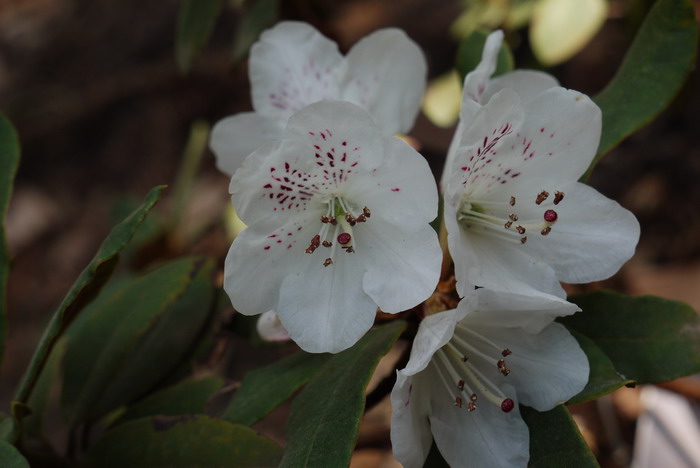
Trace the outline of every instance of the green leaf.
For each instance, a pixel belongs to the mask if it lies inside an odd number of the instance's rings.
[[[571,297],[569,301],[578,305],[584,312],[558,320],[565,325],[592,340],[610,359],[618,372],[626,378],[642,383],[653,383],[664,382],[700,371],[700,318],[692,308],[685,304],[652,296],[632,297],[606,291],[600,291]]]
[[[57,384],[60,374],[61,364],[65,354],[66,344],[65,338],[61,338],[56,344],[52,350],[48,359],[42,371],[28,402],[28,406],[32,409],[32,413],[23,421],[23,429],[27,437],[41,439],[42,437],[44,420],[49,402],[52,396],[52,392]]]
[[[141,397],[184,360],[210,316],[213,291],[211,281],[213,263],[200,258],[184,258],[169,263],[133,281],[116,291],[82,316],[66,334],[68,344],[64,361],[63,388],[60,402],[70,424],[94,419],[110,411]]]
[[[128,422],[110,431],[89,448],[81,466],[98,468],[115,467],[147,468],[156,467],[186,468],[197,467],[276,467],[281,457],[282,450],[278,445],[247,427],[203,416],[168,417],[155,416]]]
[[[27,461],[14,446],[7,442],[0,439],[0,465],[4,468],[29,468],[30,466]]]
[[[590,339],[573,330],[569,330],[576,339],[584,352],[587,356],[590,367],[590,373],[589,380],[585,388],[581,392],[570,399],[567,403],[569,404],[582,403],[599,397],[609,393],[625,385],[635,385],[634,381],[623,377],[616,370],[613,364],[606,354]]]
[[[461,78],[461,83],[468,73],[475,69],[481,60],[485,42],[489,32],[484,30],[476,30],[460,42],[456,59],[456,66]],[[493,76],[498,76],[513,70],[514,66],[514,62],[511,51],[508,46],[504,41],[499,52],[496,70]]]
[[[176,37],[176,58],[179,69],[183,73],[189,70],[194,59],[207,42],[223,5],[223,0],[181,0],[178,15],[178,21]]]
[[[564,406],[560,405],[547,412],[539,412],[528,407],[520,406],[521,414],[530,431],[530,460],[528,466],[532,468],[550,468],[571,467],[582,468],[599,466],[595,457],[587,445],[568,411]]]
[[[241,18],[236,32],[232,54],[232,61],[236,63],[243,59],[248,53],[250,48],[258,39],[262,31],[272,26],[278,20],[279,14],[279,0],[253,0],[249,2],[248,9]]]
[[[216,376],[197,379],[189,379],[152,394],[129,407],[111,426],[115,426],[129,421],[155,415],[172,416],[203,414],[210,398],[223,387],[225,381],[221,378]]]
[[[694,9],[690,0],[658,0],[647,16],[616,74],[606,87],[593,99],[601,108],[603,115],[603,130],[597,154],[582,180],[587,180],[593,168],[604,154],[608,152],[629,135],[644,126],[667,107],[685,81],[695,62],[698,38],[698,30],[694,15]]]
[[[6,216],[13,187],[14,178],[19,164],[20,156],[20,146],[17,134],[10,121],[0,114],[0,364],[2,363],[8,332],[7,327],[6,292],[7,279],[10,267],[10,254],[8,250],[4,226]]]
[[[311,354],[303,352],[298,352],[266,367],[255,370],[245,375],[240,388],[236,392],[222,418],[231,422],[247,425],[251,425],[258,421],[286,400],[295,392],[309,381],[333,355],[327,354]]]
[[[381,357],[386,354],[407,325],[402,321],[394,321],[370,331],[353,347],[331,357],[293,402],[289,421],[287,425],[287,445],[280,467],[313,467],[348,466],[357,435],[365,404],[365,390],[371,376]]]
[[[90,263],[80,275],[63,300],[46,328],[27,370],[22,379],[15,398],[16,409],[25,405],[53,347],[63,332],[83,308],[96,297],[103,285],[107,282],[118,262],[120,252],[124,249],[140,226],[148,213],[158,201],[165,186],[159,186],[149,192],[144,203],[128,217],[114,228],[103,242],[95,256]]]

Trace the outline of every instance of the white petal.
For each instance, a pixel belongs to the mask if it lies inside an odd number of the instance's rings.
[[[287,331],[283,326],[277,314],[273,309],[262,314],[258,320],[256,326],[258,333],[263,340],[273,342],[278,342],[291,340]]]
[[[551,206],[558,213],[558,219],[548,236],[534,235],[529,238],[527,246],[532,252],[552,266],[561,281],[572,283],[584,283],[606,279],[615,273],[634,253],[640,234],[639,224],[634,215],[614,201],[607,198],[592,188],[576,181],[562,187],[566,197],[556,206]]]
[[[557,79],[551,75],[540,71],[530,70],[517,70],[492,79],[488,83],[484,92],[481,98],[481,103],[486,104],[492,96],[502,89],[507,88],[514,90],[523,102],[528,101],[544,91],[550,88],[559,86]]]
[[[262,116],[253,112],[235,114],[222,120],[213,127],[210,142],[210,146],[216,157],[216,165],[219,170],[231,176],[240,166],[246,157],[266,142],[281,138],[284,128],[283,121]]]
[[[400,371],[403,375],[414,375],[424,370],[427,366],[436,351],[444,346],[452,337],[454,333],[454,329],[460,317],[455,309],[450,310],[431,315],[420,322],[419,328],[412,345],[410,358],[405,368]],[[469,305],[476,301],[468,300]],[[467,303],[463,307],[467,308]]]
[[[462,104],[462,109],[469,109],[471,104],[478,104],[482,102],[482,96],[486,88],[491,77],[496,70],[498,57],[503,41],[503,31],[498,30],[489,34],[486,40],[483,51],[481,60],[477,67],[465,77]]]
[[[449,146],[444,165],[439,187],[441,193],[445,193],[448,184],[454,172],[453,171],[454,166],[461,140],[461,136],[464,131],[464,124],[460,118],[454,133]]]
[[[414,388],[413,378],[397,370],[397,379],[391,394],[392,413],[391,434],[392,451],[395,457],[402,463],[405,468],[422,468],[430,449],[432,438],[428,417],[430,400],[427,396],[429,388],[425,388],[425,382],[417,382],[416,388]]]
[[[383,138],[384,148],[383,164],[369,175],[353,181],[351,196],[354,201],[370,208],[373,216],[380,217],[410,230],[420,229],[437,217],[438,196],[432,173],[424,157],[398,138],[392,137]]]
[[[537,334],[524,333],[517,329],[510,329],[503,327],[495,327],[483,331],[492,341],[506,344],[512,352],[506,359],[510,373],[506,378],[516,389],[520,402],[541,411],[548,411],[557,405],[565,402],[583,390],[589,378],[589,365],[586,355],[565,327],[557,323],[551,323]]]
[[[425,90],[427,67],[425,59],[419,47],[401,30],[392,28],[377,31],[356,43],[347,55],[348,72],[344,80],[343,98],[359,105],[370,112],[386,136],[401,132],[408,132],[413,126]]]
[[[325,250],[320,250],[296,263],[294,268],[283,281],[279,293],[279,302],[276,309],[282,323],[296,343],[307,352],[326,352],[337,353],[354,345],[373,324],[376,313],[376,303],[362,291],[362,279],[366,267],[358,256],[341,252],[336,252],[334,264],[324,268],[323,263]]]
[[[322,35],[312,27],[304,23],[287,21],[281,23],[263,33],[260,39],[251,49],[249,64],[249,75],[252,88],[253,107],[259,114],[271,117],[285,119],[303,107],[323,99],[337,97],[339,93],[339,82],[344,72],[345,63],[335,43]]]
[[[469,412],[465,409],[453,406],[455,395],[450,394],[441,382],[433,364],[423,372],[413,377],[414,385],[413,399],[426,397],[418,394],[416,386],[419,380],[425,379],[431,387],[430,399],[432,411],[430,418],[431,429],[437,446],[444,458],[451,467],[497,467],[501,468],[526,467],[529,457],[529,430],[520,415],[517,403],[512,411],[505,413],[497,406],[486,401],[478,405],[475,411]]]
[[[433,292],[439,280],[442,256],[436,232],[426,222],[420,230],[414,231],[387,222],[380,218],[372,218],[364,225],[355,230],[358,244],[355,248],[357,255],[362,257],[367,266],[367,272],[363,279],[363,289],[385,313],[395,313],[410,309],[428,298]]]

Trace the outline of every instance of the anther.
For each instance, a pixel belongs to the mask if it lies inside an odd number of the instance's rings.
[[[347,245],[352,239],[351,235],[349,233],[343,232],[337,236],[337,241],[342,245]]]
[[[324,262],[323,261],[323,266],[326,267],[332,264],[333,264],[333,260],[330,258],[326,258]]]
[[[345,220],[351,225],[349,226],[353,226],[356,224],[356,220],[351,214],[347,213],[345,215]]]
[[[475,402],[477,401],[477,395],[474,393],[472,393],[470,397],[470,401]]]
[[[507,221],[504,225],[504,226],[506,229],[510,229],[511,225],[512,227],[513,221]]]
[[[526,232],[526,228],[523,228],[525,227],[518,225],[520,226],[516,226],[516,228],[517,232],[521,235],[525,233]]]
[[[514,206],[516,202],[516,200],[515,196],[511,196],[509,202],[510,206]]]
[[[543,191],[538,194],[535,201],[537,205],[539,205],[548,198],[549,194],[549,192],[543,190]]]
[[[355,252],[353,247],[352,246],[348,246],[346,247],[342,247],[346,252],[347,253],[353,253]]]
[[[458,389],[461,391],[465,390],[464,389],[465,382],[464,380],[460,380],[457,385]]]
[[[461,408],[462,406],[462,398],[458,396],[455,399],[454,406]]]
[[[558,215],[556,211],[549,209],[551,210],[546,210],[544,214],[544,220],[551,223],[556,222],[558,218]]]
[[[503,374],[501,375],[507,376],[510,374],[510,370],[507,366],[504,360],[500,360],[497,362],[497,366],[498,370]]]
[[[469,358],[467,355],[463,355],[461,359],[463,363],[464,362],[467,362]]]
[[[554,205],[558,205],[563,199],[565,194],[563,192],[557,191],[555,192],[555,196],[553,201]]]
[[[545,236],[549,234],[551,231],[552,230],[551,227],[547,226],[541,230],[541,235]]]
[[[525,244],[527,241],[527,236],[525,236],[520,239],[521,244]]]
[[[501,353],[503,357],[506,357],[512,354],[512,351],[508,348],[504,348]]]
[[[326,247],[330,247],[332,246],[332,242],[328,241],[329,240],[324,240],[322,243],[323,246]]]
[[[330,224],[334,226],[337,225],[337,221],[335,217],[331,217],[333,218],[330,218]]]
[[[505,398],[501,404],[501,410],[506,413],[511,412],[514,408],[515,404],[513,400],[509,398]]]
[[[357,224],[358,223],[361,223],[366,221],[366,216],[364,214],[360,214],[356,219]]]
[[[371,214],[370,210],[366,206],[364,207],[363,208],[363,214],[366,218],[370,218]]]
[[[512,213],[507,217],[514,222],[518,220],[518,216],[516,214]]]
[[[320,219],[323,224],[328,223],[330,222],[330,218],[326,216],[322,216]]]
[[[316,234],[312,239],[310,244],[305,251],[305,252],[309,254],[313,253],[320,244],[320,235]]]
[[[467,408],[469,412],[473,412],[476,408],[476,404],[472,401],[470,401]]]

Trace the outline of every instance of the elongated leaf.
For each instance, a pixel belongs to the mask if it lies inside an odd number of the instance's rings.
[[[244,378],[240,387],[236,392],[223,418],[231,422],[247,425],[252,425],[286,400],[313,377],[332,355],[328,354],[310,354],[303,352],[298,352],[271,365],[248,373]]]
[[[623,377],[616,370],[613,364],[605,353],[590,339],[573,330],[569,330],[576,339],[588,358],[590,369],[589,381],[584,389],[578,394],[570,399],[568,404],[582,403],[599,397],[609,393],[625,385],[635,385],[634,381]]]
[[[20,161],[20,147],[18,137],[12,124],[0,113],[0,365],[3,360],[7,337],[6,287],[10,264],[10,255],[8,250],[5,232],[5,219],[13,186],[14,178]]]
[[[530,461],[528,465],[531,468],[553,468],[570,467],[583,468],[599,466],[594,455],[590,450],[566,408],[561,405],[549,411],[542,413],[528,407],[521,406],[521,415],[529,427],[530,435]]]
[[[603,91],[593,99],[600,107],[603,113],[603,131],[597,155],[582,180],[587,179],[600,158],[630,134],[649,123],[654,117],[666,108],[682,86],[694,64],[697,50],[698,30],[695,20],[693,7],[690,0],[658,0],[647,16],[616,74]]]
[[[458,49],[456,61],[456,67],[461,77],[461,83],[468,73],[475,69],[481,60],[484,45],[489,32],[484,30],[477,30],[461,41]],[[496,71],[493,76],[497,76],[512,71],[514,67],[514,61],[508,45],[504,42],[498,55]]]
[[[219,377],[207,377],[198,379],[189,379],[155,393],[129,407],[111,426],[115,426],[133,420],[149,416],[175,416],[201,414],[205,412],[207,401],[224,386],[224,380]]]
[[[7,442],[0,439],[0,465],[4,468],[31,468],[27,461],[14,446]]]
[[[96,418],[143,395],[181,362],[207,320],[213,295],[211,280],[213,264],[200,258],[184,258],[165,265],[119,289],[99,304],[97,308],[85,313],[66,334],[68,345],[64,362],[64,377],[61,401],[64,412],[71,424]]]
[[[184,73],[189,70],[194,59],[207,42],[223,5],[223,0],[181,0],[178,16],[178,24],[176,36],[176,57],[179,69]]]
[[[682,303],[651,296],[631,297],[611,292],[602,291],[581,295],[573,296],[568,299],[577,304],[584,312],[560,319],[567,327],[589,338],[606,354],[620,374],[639,383],[654,383],[663,382],[700,371],[700,318],[692,308]]]
[[[160,186],[151,190],[147,196],[144,204],[114,228],[103,242],[95,256],[73,285],[60,305],[46,328],[27,370],[24,375],[18,389],[15,399],[15,408],[19,408],[25,405],[53,346],[62,333],[84,307],[92,301],[109,278],[117,264],[120,252],[124,249],[140,226],[148,213],[158,201],[165,186]]]
[[[275,467],[281,458],[282,450],[275,443],[244,426],[232,424],[226,421],[213,419],[206,416],[170,417],[155,416],[131,421],[108,432],[89,449],[81,466],[98,468],[113,467],[147,468],[156,467],[184,468],[199,467]]]
[[[272,26],[277,20],[279,16],[279,4],[280,0],[251,0],[247,10],[241,18],[236,31],[232,55],[232,61],[235,63],[240,61],[247,55],[250,48],[264,30]]]
[[[286,432],[288,441],[280,467],[315,467],[348,466],[365,404],[365,390],[371,376],[381,357],[387,353],[406,326],[404,321],[394,321],[369,331],[355,346],[331,357],[294,401]]]

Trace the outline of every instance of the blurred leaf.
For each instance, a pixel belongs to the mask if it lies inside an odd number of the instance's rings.
[[[238,25],[233,45],[232,58],[233,63],[237,63],[243,59],[248,53],[250,48],[258,39],[261,33],[266,29],[272,26],[279,19],[279,0],[249,0],[247,11],[243,14]]]
[[[590,367],[590,371],[589,380],[586,386],[581,392],[570,399],[566,404],[572,404],[585,402],[599,397],[609,393],[625,385],[634,385],[634,381],[625,378],[618,373],[613,364],[607,356],[593,341],[574,330],[570,330],[571,334],[575,337],[588,359]]]
[[[473,32],[470,36],[461,41],[457,52],[456,65],[458,71],[461,77],[461,83],[468,73],[475,69],[480,62],[482,57],[484,45],[490,32],[483,30],[478,30]],[[510,49],[504,41],[497,59],[497,66],[493,77],[512,71],[514,67],[514,61]]]
[[[313,377],[332,355],[328,354],[311,354],[303,352],[298,352],[290,356],[286,357],[271,365],[252,371],[245,375],[240,387],[236,392],[222,419],[249,426],[258,421],[286,400]]]
[[[183,73],[189,70],[196,56],[207,43],[223,5],[223,0],[181,0],[178,15],[178,21],[176,37],[176,58],[179,69]]]
[[[537,0],[511,0],[511,6],[503,25],[504,29],[511,30],[518,29],[525,26],[530,22]]]
[[[356,439],[365,404],[365,389],[381,357],[385,355],[406,327],[405,322],[397,320],[370,330],[362,339],[351,348],[331,357],[293,402],[289,421],[286,429],[287,443],[280,467],[313,467],[348,466]]]
[[[6,441],[0,440],[0,466],[4,468],[29,468],[30,466],[28,462],[15,447]]]
[[[224,380],[219,377],[207,377],[198,379],[189,379],[152,394],[129,407],[111,426],[115,426],[131,420],[139,419],[144,417],[160,415],[165,416],[174,416],[198,414],[203,414],[210,398],[224,386]]]
[[[10,254],[8,250],[5,232],[5,219],[13,187],[14,178],[19,164],[20,156],[20,146],[17,134],[10,121],[0,113],[0,365],[3,360],[8,331],[7,326],[6,293],[7,279],[10,267]]]
[[[165,186],[160,186],[151,190],[147,196],[145,202],[127,218],[115,227],[103,242],[95,256],[73,285],[60,305],[46,328],[27,370],[23,377],[15,398],[17,404],[13,407],[20,408],[26,403],[54,344],[80,311],[96,297],[102,287],[108,280],[117,264],[120,252],[124,249],[140,226],[148,213],[158,201]]]
[[[68,345],[64,362],[63,387],[61,398],[62,408],[71,424],[96,418],[145,394],[184,359],[209,317],[213,295],[211,280],[213,263],[200,258],[185,258],[171,262],[117,290],[67,331]]]
[[[700,318],[692,308],[685,304],[652,296],[632,297],[605,291],[600,291],[587,294],[571,296],[569,300],[579,306],[584,312],[558,320],[568,327],[591,339],[609,358],[619,373],[640,383],[653,383],[664,382],[700,371]]]
[[[52,350],[29,399],[28,404],[32,410],[32,414],[27,417],[23,423],[24,430],[28,437],[36,438],[38,439],[42,438],[44,418],[49,401],[60,377],[61,364],[65,354],[66,344],[65,338],[61,338],[56,344]]]
[[[423,112],[430,120],[434,124],[440,127],[446,128],[455,124],[459,116],[462,84],[458,73],[453,70],[430,81],[427,88],[422,107]]]
[[[479,28],[493,29],[499,27],[504,21],[509,13],[510,5],[510,0],[464,0],[464,11],[457,18],[450,27],[450,32],[452,36],[458,39],[465,38]]]
[[[528,466],[532,468],[550,468],[571,467],[582,468],[599,466],[595,457],[581,435],[575,423],[565,406],[561,405],[547,412],[539,412],[526,406],[520,406],[521,414],[530,429],[530,460]]]
[[[647,124],[666,108],[681,88],[694,64],[697,50],[698,32],[691,0],[658,0],[643,23],[616,74],[608,84],[594,99],[601,109],[603,116],[603,129],[598,152],[582,180],[587,180],[593,168],[604,154],[613,148],[629,135]]]
[[[200,467],[276,467],[281,457],[282,450],[277,444],[246,427],[203,416],[168,417],[155,416],[127,422],[108,432],[89,448],[80,466],[101,468],[112,467],[146,468],[157,467],[185,468]]]
[[[580,51],[595,35],[605,22],[608,12],[608,4],[606,0],[539,0],[535,5],[532,15],[529,33],[530,42],[533,52],[540,63],[549,66],[556,65],[567,60]]]

